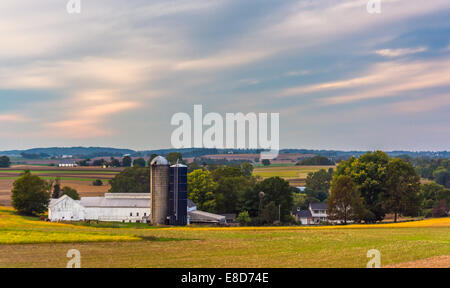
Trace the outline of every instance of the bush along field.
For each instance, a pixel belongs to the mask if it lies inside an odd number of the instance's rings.
[[[43,222],[34,217],[17,216],[11,208],[0,208],[0,267],[65,267],[67,261],[66,254],[69,249],[78,249],[82,255],[82,267],[365,267],[368,261],[367,250],[376,249],[380,251],[382,265],[393,265],[450,254],[450,218],[443,218],[412,222],[383,224],[310,227],[287,226],[283,227],[179,227],[156,228],[143,224],[137,225],[131,224],[123,225],[107,223],[89,225],[80,223],[72,224]]]

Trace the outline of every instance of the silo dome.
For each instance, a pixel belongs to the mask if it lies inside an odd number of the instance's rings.
[[[158,166],[162,165],[167,166],[169,165],[169,163],[167,159],[161,156],[158,156],[156,157],[152,160],[150,165],[153,166]]]

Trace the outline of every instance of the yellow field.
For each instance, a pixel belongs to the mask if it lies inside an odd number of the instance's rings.
[[[145,224],[115,227],[107,226],[101,228],[72,224],[52,223],[40,221],[35,218],[15,215],[12,209],[0,207],[0,267],[65,267],[68,260],[66,254],[69,249],[78,249],[82,256],[82,267],[254,267],[365,267],[368,260],[366,254],[369,249],[378,249],[382,256],[382,265],[395,265],[406,262],[429,263],[421,260],[436,257],[432,262],[435,267],[446,267],[446,262],[439,262],[443,255],[450,255],[450,218],[430,219],[421,221],[393,224],[310,227],[192,227],[158,228],[147,226]]]
[[[132,241],[141,240],[141,238],[131,235],[117,235],[110,233],[105,233],[98,229],[87,227],[70,225],[70,224],[53,223],[41,221],[34,218],[15,215],[11,208],[0,207],[0,244],[39,243],[52,243],[75,242],[94,242],[117,241]]]
[[[317,171],[321,169],[327,169],[336,167],[334,166],[276,166],[272,167],[271,166],[267,167],[258,167],[254,169],[253,174],[265,178],[278,176],[279,177],[287,179],[292,178],[301,178],[303,179],[307,177],[308,173]]]

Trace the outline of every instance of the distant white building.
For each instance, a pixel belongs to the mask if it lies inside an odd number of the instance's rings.
[[[309,210],[302,210],[298,207],[294,214],[296,221],[301,222],[302,225],[316,225],[321,223],[322,222],[327,222],[328,220],[327,209],[327,203],[310,203],[308,209]]]
[[[63,160],[59,162],[58,167],[76,167],[78,166],[76,162],[77,161],[71,160]]]

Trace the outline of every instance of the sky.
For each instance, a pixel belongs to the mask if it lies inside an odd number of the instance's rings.
[[[201,104],[205,113],[280,113],[280,148],[294,148],[356,150],[450,150],[450,0],[381,0],[381,14],[369,14],[366,8],[368,0],[313,0],[306,1],[280,0],[81,0],[81,13],[66,13],[67,0],[1,0],[0,5],[0,150],[63,146],[105,146],[146,150],[171,147],[171,134],[176,127],[171,125],[171,117],[178,112],[193,114],[193,105]]]

